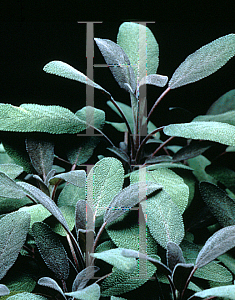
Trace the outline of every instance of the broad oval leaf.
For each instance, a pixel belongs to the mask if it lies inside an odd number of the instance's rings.
[[[231,225],[235,225],[235,200],[229,197],[225,191],[221,189],[217,186],[211,183],[207,182],[201,182],[200,185],[200,192],[202,196],[203,199],[209,208],[212,213],[223,227],[229,226]]]
[[[15,262],[18,256],[20,251],[26,240],[26,239],[30,224],[30,215],[25,212],[21,212],[17,211],[9,214],[0,219],[0,279],[2,279]]]
[[[159,193],[145,201],[141,202],[140,204],[144,213],[146,216],[146,221],[148,225],[150,231],[152,235],[161,246],[166,249],[167,248],[167,244],[170,240],[178,245],[183,240],[184,234],[184,228],[183,219],[181,214],[177,206],[171,199],[168,193],[163,190],[159,192]]]
[[[23,104],[18,107],[13,105],[9,104],[0,103],[0,130],[3,131],[26,132],[45,132],[53,134],[66,134],[64,133],[73,134],[78,133],[81,131],[85,130],[87,126],[85,122],[81,120],[73,113],[69,110],[63,107],[57,106],[44,105],[32,104]]]
[[[193,297],[205,298],[212,297],[222,297],[228,299],[235,300],[235,285],[226,285],[228,286],[213,287],[215,288],[206,289],[206,290],[195,293],[192,297],[188,298],[190,299]]]
[[[228,34],[228,35],[221,37],[202,47],[192,54],[187,57],[175,71],[169,83],[169,87],[172,89],[194,82],[206,77],[212,74],[226,64],[228,60],[232,58],[235,54],[235,34]]]
[[[14,179],[20,175],[24,170],[22,166],[15,164],[10,163],[8,164],[0,164],[0,172],[5,173],[6,175],[12,179]]]
[[[159,49],[158,44],[153,34],[149,28],[143,25],[135,23],[129,22],[124,22],[119,28],[117,39],[117,44],[122,47],[122,48],[127,55],[130,61],[136,77],[140,80],[146,75],[155,74],[157,70],[159,62]]]
[[[88,281],[94,277],[95,273],[99,271],[99,268],[96,266],[88,266],[80,272],[78,273],[73,282],[72,289],[73,292],[80,290],[84,288],[88,282]]]
[[[66,298],[63,291],[56,281],[53,279],[49,277],[43,277],[38,280],[38,284],[42,286],[48,287],[60,293],[65,300],[66,300]]]
[[[38,140],[30,138],[27,138],[25,141],[26,145],[26,149],[29,155],[32,165],[39,175],[43,175],[44,179],[45,179],[47,174],[51,171],[53,165],[54,157],[54,144],[51,142],[42,140]]]
[[[21,207],[19,210],[20,211],[26,212],[31,215],[30,228],[36,222],[42,221],[44,220],[52,214],[41,204],[36,204],[34,205]]]
[[[32,227],[34,238],[41,255],[44,261],[48,268],[54,272],[57,278],[65,280],[69,277],[69,260],[66,252],[63,245],[59,239],[58,235],[53,232],[48,225],[41,222],[35,222]]]
[[[132,273],[135,269],[137,265],[137,262],[135,258],[128,257],[124,257],[122,254],[122,248],[114,248],[116,249],[112,249],[105,251],[97,253],[92,253],[90,254],[91,256],[104,261],[125,272]]]
[[[136,86],[134,71],[130,65],[130,62],[128,57],[121,47],[112,41],[107,39],[104,39],[96,38],[94,39],[106,62],[115,79],[121,87],[129,92],[130,90],[133,94],[135,92]],[[124,84],[127,83],[128,85]]]
[[[97,216],[103,215],[110,203],[114,197],[122,188],[124,180],[124,170],[121,162],[114,158],[109,157],[102,159],[92,168],[87,177],[87,200],[89,204]]]
[[[117,194],[109,205],[109,207],[106,211],[104,215],[104,222],[109,223],[113,221],[122,215],[127,211],[129,210],[138,203],[139,203],[143,200],[145,200],[147,196],[158,190],[162,189],[162,186],[159,184],[151,182],[139,182],[137,183],[131,184],[131,185],[125,188]]]
[[[43,70],[47,73],[53,74],[56,75],[80,82],[91,86],[95,88],[99,89],[109,94],[108,92],[99,85],[94,82],[87,77],[86,75],[79,71],[74,68],[68,64],[61,61],[55,61],[57,60],[47,63],[43,68]]]
[[[59,196],[57,202],[58,207],[65,206],[72,206],[76,207],[77,201],[83,199],[81,200],[85,200],[86,196],[85,187],[81,188],[69,183],[67,183],[64,187]]]
[[[9,297],[6,299],[13,300],[26,300],[24,299],[31,300],[47,300],[49,299],[43,296],[31,293],[25,292],[21,292],[23,293],[19,293],[15,295]]]
[[[54,185],[58,183],[58,181],[63,180],[76,186],[81,187],[79,188],[85,187],[86,181],[86,172],[83,170],[73,170],[75,171],[70,171],[65,173],[61,173],[57,175],[54,176],[49,180],[50,184]]]
[[[197,116],[197,117],[192,120],[194,121],[204,121],[208,122],[208,121],[212,122],[217,122],[226,123],[231,125],[235,125],[235,110],[231,110],[220,114],[212,115],[203,115]]]
[[[235,89],[229,91],[223,95],[211,105],[206,114],[208,115],[212,115],[221,114],[227,112],[231,110],[235,110]]]
[[[200,140],[200,139],[204,140],[208,140],[231,146],[235,146],[235,126],[224,123],[209,121],[208,122],[204,121],[194,121],[196,122],[177,124],[172,124],[165,126],[163,130],[166,135]]]
[[[146,76],[142,78],[139,84],[139,87],[145,84],[158,86],[159,87],[164,87],[166,84],[168,80],[168,77],[163,75],[156,74],[153,74]]]
[[[89,286],[85,288],[74,292],[66,293],[65,294],[65,295],[73,297],[76,299],[83,300],[99,300],[100,298],[100,286],[96,283],[94,283]]]
[[[10,291],[6,285],[2,284],[0,284],[0,296],[4,296],[9,294],[10,292]]]
[[[198,255],[195,263],[198,268],[200,268],[212,261],[219,256],[223,254],[234,247],[235,247],[235,225],[231,225],[221,229],[215,233],[208,239]]]

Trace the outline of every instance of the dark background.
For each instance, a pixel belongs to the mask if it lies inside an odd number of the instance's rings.
[[[124,21],[156,21],[148,26],[154,34],[159,44],[160,54],[159,74],[167,75],[170,79],[174,71],[185,58],[199,48],[217,38],[235,31],[235,22],[229,22],[224,10],[226,1],[219,3],[215,9],[215,4],[208,6],[199,1],[193,6],[184,4],[190,2],[170,2],[166,1],[164,6],[152,7],[150,2],[141,1],[137,2],[114,2],[110,5],[102,1],[10,1],[2,2],[1,3],[0,36],[0,102],[18,105],[22,103],[32,103],[60,105],[75,111],[86,105],[86,89],[85,85],[52,75],[47,74],[42,70],[44,65],[52,60],[60,60],[66,62],[86,74],[86,25],[77,23],[81,21],[103,21],[103,23],[95,25],[95,37],[106,38],[115,41],[120,24]],[[228,91],[235,88],[235,59],[233,58],[220,70],[207,78],[195,83],[171,91],[160,104],[157,111],[153,114],[152,119],[156,125],[165,125],[173,121],[180,121],[174,113],[169,111],[169,107],[181,107],[190,111],[192,116],[205,113],[211,104],[223,94]],[[107,68],[95,68],[94,80],[110,92],[117,101],[129,103],[128,93],[120,89]],[[95,106],[105,110],[109,121],[113,116],[105,104],[107,99],[99,92],[95,90]],[[150,107],[164,89],[153,87],[148,87],[148,107]],[[95,44],[94,63],[105,63]],[[227,6],[228,10],[234,11],[232,7]]]

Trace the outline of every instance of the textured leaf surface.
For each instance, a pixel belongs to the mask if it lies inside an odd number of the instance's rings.
[[[232,110],[224,113],[213,115],[203,115],[197,116],[197,117],[192,120],[194,121],[204,121],[208,122],[208,121],[212,122],[217,122],[226,123],[231,125],[235,125],[235,110]]]
[[[116,81],[117,81],[121,88],[125,88],[128,92],[129,90],[125,84],[126,83],[131,87],[131,91],[135,93],[136,86],[135,77],[133,69],[130,65],[130,62],[128,57],[121,47],[112,41],[107,39],[104,39],[96,38],[94,39],[106,62],[109,66],[109,68],[113,75]]]
[[[38,282],[39,285],[48,287],[60,293],[65,300],[67,298],[64,296],[64,292],[63,291],[55,280],[49,277],[43,277],[39,279]]]
[[[53,177],[49,180],[50,184],[54,185],[60,180],[64,180],[76,186],[81,187],[79,188],[85,187],[86,181],[86,172],[83,170],[75,170],[73,171],[68,172],[64,173],[61,173]]]
[[[122,188],[124,180],[124,170],[121,162],[117,159],[108,157],[102,159],[97,163],[95,165],[91,170],[88,175],[87,180],[87,200],[89,204],[92,208],[95,213],[96,211],[96,216],[102,215],[106,210],[110,203],[114,197]]]
[[[83,300],[99,300],[100,298],[100,287],[97,283],[93,283],[93,284],[81,290],[75,291],[76,292],[65,293],[65,295],[73,297],[76,299]]]
[[[12,179],[14,179],[22,173],[24,169],[23,168],[23,167],[16,164],[0,164],[0,172],[4,173]]]
[[[182,216],[177,206],[171,199],[168,193],[163,190],[157,194],[146,201],[140,203],[141,204],[144,214],[146,214],[146,221],[148,225],[150,231],[152,235],[161,246],[166,249],[167,243],[171,241],[179,245],[184,236],[184,226]]]
[[[0,197],[6,198],[19,199],[23,198],[27,195],[26,194],[22,189],[21,187],[16,184],[14,180],[13,180],[4,173],[0,172]]]
[[[163,189],[170,195],[171,199],[178,207],[180,213],[183,213],[188,203],[189,191],[188,186],[185,184],[183,179],[173,171],[166,168],[160,168],[153,171],[145,171],[147,170],[143,168],[141,169],[140,169],[139,173],[135,172],[131,174],[130,178],[130,182],[132,183],[144,180],[146,179],[147,181],[156,183],[162,185]]]
[[[77,203],[77,201],[83,199],[84,201],[86,196],[85,193],[85,187],[81,188],[80,188],[70,183],[65,185],[58,198],[57,204],[59,208],[61,206],[66,206],[66,205],[75,207]]]
[[[18,182],[17,184],[23,188],[27,193],[28,194],[39,203],[43,205],[56,219],[60,222],[67,231],[69,231],[69,227],[62,213],[53,200],[44,193],[39,189],[25,182]]]
[[[91,208],[87,202],[88,201],[83,200],[79,200],[76,205],[75,216],[75,221],[76,231],[81,230],[79,229],[85,230],[94,229],[93,218],[93,213]]]
[[[6,299],[13,300],[26,300],[24,299],[31,300],[47,300],[49,299],[43,296],[31,293],[25,292],[21,292],[23,293],[19,293],[15,295],[9,297]]]
[[[218,260],[222,262],[234,275],[235,273],[235,260],[232,256],[232,255],[225,253],[227,254],[224,254],[218,257]]]
[[[231,226],[229,226],[221,229],[212,235],[207,241],[199,253],[196,260],[196,264],[198,268],[199,268],[207,264],[219,256],[223,254],[232,248],[235,247],[235,225]]]
[[[188,138],[193,139],[198,139],[208,140],[221,143],[226,145],[235,146],[235,126],[224,123],[210,121],[206,122],[202,121],[187,123],[177,124],[173,124],[166,126],[163,130],[166,135],[173,136]]]
[[[97,271],[99,271],[99,268],[96,266],[88,266],[80,272],[79,272],[75,278],[72,286],[72,290],[73,292],[79,290],[83,289],[86,285],[90,279],[92,279]]]
[[[235,285],[229,285],[227,286],[217,287],[198,292],[193,295],[196,297],[202,298],[211,297],[222,297],[227,299],[231,299],[234,300],[235,298]]]
[[[59,208],[65,219],[68,225],[70,231],[72,231],[75,225],[75,217],[74,219],[75,213],[75,207],[73,206],[60,206],[60,208]],[[52,216],[51,218],[47,219],[47,221],[53,231],[62,236],[66,236],[67,234],[67,233],[63,226],[62,226],[60,222],[57,221],[56,222]]]
[[[0,296],[4,296],[9,294],[10,292],[10,291],[6,285],[2,284],[0,284]]]
[[[114,248],[116,249],[112,249],[98,253],[92,253],[91,256],[96,257],[94,258],[100,259],[108,263],[121,270],[126,272],[131,273],[136,269],[137,263],[137,262],[135,258],[125,257],[122,256],[121,253],[123,249],[121,248]]]
[[[235,225],[235,200],[230,198],[225,191],[224,191],[217,186],[208,182],[201,182],[200,185],[200,192],[202,196],[203,199],[209,208],[212,213],[223,227],[229,226],[231,225]]]
[[[30,221],[30,215],[25,212],[14,212],[7,215],[0,220],[0,279],[2,279],[15,262],[22,247],[26,239],[27,234],[29,229]]]
[[[166,76],[156,74],[152,74],[142,78],[139,84],[139,86],[146,84],[153,85],[160,87],[164,87],[166,84],[168,80],[168,77]]]
[[[129,22],[125,22],[119,27],[119,31],[117,37],[117,44],[122,47],[125,52],[130,60],[131,65],[134,70],[135,75],[142,79],[145,75],[155,74],[157,70],[159,62],[159,48],[155,38],[151,31],[148,27],[135,23]]]
[[[56,234],[51,230],[49,226],[41,222],[38,222],[33,224],[32,228],[36,244],[44,261],[48,267],[50,269],[54,272],[57,278],[66,280],[69,275],[69,262],[67,254],[61,242]]]
[[[32,227],[32,226],[35,222],[39,222],[44,220],[52,214],[41,204],[34,204],[36,205],[27,206],[20,208],[19,211],[27,212],[31,216],[30,227]]]
[[[53,134],[62,134],[67,133],[71,134],[78,133],[86,128],[85,122],[81,120],[73,113],[69,110],[65,108],[58,106],[49,106],[34,104],[23,104],[18,107],[8,104],[0,103],[0,130],[3,131],[26,132],[45,132]]]
[[[48,73],[56,75],[80,82],[91,86],[98,89],[102,90],[106,92],[102,87],[91,80],[84,74],[66,63],[65,63],[61,61],[55,61],[57,60],[53,61],[52,61],[45,65],[43,69],[46,73]]]
[[[201,155],[198,156],[190,159],[188,159],[188,163],[191,168],[193,169],[193,173],[200,183],[200,181],[206,181],[214,183],[216,183],[216,180],[205,171],[205,169],[208,165],[212,164],[211,163],[205,156]]]
[[[54,145],[53,143],[48,141],[38,140],[30,138],[31,139],[26,139],[26,148],[33,166],[39,175],[43,175],[45,177],[51,171],[53,163],[54,157]]]
[[[148,182],[137,182],[127,187],[117,194],[111,202],[108,209],[106,211],[104,215],[104,222],[110,223],[111,222],[122,215],[127,211],[129,210],[138,203],[146,199],[147,196],[158,190],[162,189],[162,186],[156,183]]]
[[[221,114],[231,110],[235,110],[235,89],[229,91],[223,95],[216,101],[211,105],[207,112],[208,115],[212,115]]]
[[[202,47],[187,57],[175,71],[169,83],[169,87],[172,89],[194,82],[206,77],[212,74],[226,64],[228,60],[232,58],[235,54],[235,34],[228,34],[228,35],[221,37]]]

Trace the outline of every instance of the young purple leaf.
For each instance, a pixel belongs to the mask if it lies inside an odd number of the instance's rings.
[[[173,242],[168,242],[167,245],[167,251],[166,255],[167,259],[167,264],[170,269],[173,270],[176,264],[181,263],[185,263],[185,260],[181,249],[180,246],[179,246]]]

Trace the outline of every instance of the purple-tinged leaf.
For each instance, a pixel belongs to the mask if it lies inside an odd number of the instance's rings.
[[[176,264],[181,263],[185,263],[184,257],[181,249],[180,246],[179,246],[173,242],[168,242],[167,245],[167,251],[166,255],[167,259],[167,264],[170,269],[173,270],[176,265]]]
[[[60,293],[65,300],[67,299],[64,294],[63,290],[61,288],[55,280],[49,277],[43,277],[39,279],[38,282],[39,285],[47,287],[52,289],[55,290],[55,291]]]
[[[78,273],[74,280],[72,287],[72,291],[74,292],[82,289],[87,285],[88,281],[94,277],[94,274],[100,269],[96,266],[88,266],[80,272]]]

